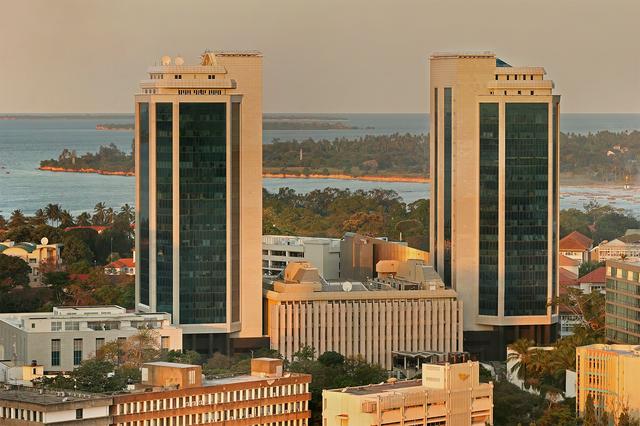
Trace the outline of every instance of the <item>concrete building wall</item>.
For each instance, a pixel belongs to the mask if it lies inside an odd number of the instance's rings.
[[[265,235],[262,239],[262,251],[263,275],[276,275],[284,270],[288,263],[294,261],[308,261],[318,268],[320,275],[326,280],[336,280],[339,278],[340,264],[340,240],[332,238],[323,238],[288,236]]]
[[[341,293],[320,293],[294,296],[290,298],[270,291],[266,294],[268,314],[267,327],[272,349],[278,350],[285,358],[292,359],[293,354],[305,345],[312,346],[318,355],[328,351],[335,351],[347,356],[361,355],[369,362],[379,364],[389,371],[392,367],[392,351],[463,351],[462,337],[463,311],[462,304],[453,297],[429,295],[429,291],[388,291]]]

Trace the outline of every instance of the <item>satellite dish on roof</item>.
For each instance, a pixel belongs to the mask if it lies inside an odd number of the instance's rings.
[[[47,237],[43,237],[41,240],[41,244],[43,245],[47,245],[49,241]]]
[[[179,66],[184,64],[184,59],[181,57],[179,56],[175,58],[174,63]]]
[[[166,66],[171,64],[171,57],[167,55],[163,55],[161,59],[161,62],[163,66]]]
[[[349,292],[352,290],[353,286],[352,282],[346,281],[342,283],[342,288],[344,292]]]

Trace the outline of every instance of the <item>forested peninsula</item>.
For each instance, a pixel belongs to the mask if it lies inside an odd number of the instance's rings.
[[[357,138],[313,139],[283,141],[275,138],[271,143],[263,145],[263,174],[269,177],[327,177],[343,179],[427,181],[429,171],[429,135],[402,134],[396,133],[388,135],[369,135]],[[560,134],[561,154],[560,162],[562,182],[577,184],[635,182],[640,176],[640,131],[614,133],[605,131],[592,134]],[[78,155],[73,151],[66,149],[55,159],[41,161],[40,170],[134,175],[134,163],[132,154],[125,153],[112,144],[107,146],[101,146],[98,152]]]

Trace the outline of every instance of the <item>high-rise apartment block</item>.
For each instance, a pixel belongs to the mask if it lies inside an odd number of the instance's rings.
[[[589,394],[594,402],[595,413],[599,417],[605,412],[616,422],[621,412],[627,409],[633,419],[640,415],[640,383],[637,378],[640,370],[640,347],[633,345],[616,345],[594,344],[576,348],[576,410],[580,417],[584,415]]]
[[[619,343],[640,345],[640,262],[630,262],[609,260],[606,264],[606,290],[605,333],[608,340]]]
[[[163,57],[160,65],[149,68],[149,78],[142,81],[135,97],[136,237],[137,268],[136,285],[136,305],[138,310],[172,313],[173,322],[184,329],[184,349],[193,349],[203,353],[226,352],[249,339],[261,336],[261,228],[262,84],[262,56],[254,52],[204,52],[199,65],[185,65],[182,58]]]
[[[520,337],[530,337],[540,344],[554,340],[556,333],[557,313],[549,303],[557,293],[558,207],[559,96],[553,94],[553,82],[544,79],[545,71],[542,67],[512,67],[491,53],[454,54],[433,54],[430,61],[431,215],[430,255],[434,266],[446,284],[456,290],[465,307],[465,349],[485,359],[504,359],[506,345]]]

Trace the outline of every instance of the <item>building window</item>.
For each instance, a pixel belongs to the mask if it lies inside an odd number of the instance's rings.
[[[189,373],[189,384],[193,384],[192,385],[196,383],[196,371],[194,370],[190,370]]]
[[[182,75],[174,75],[174,79],[182,79]]]
[[[452,257],[452,195],[452,151],[453,153],[452,144],[452,88],[444,88],[444,180],[443,184],[444,190],[443,196],[444,200],[444,208],[443,206],[444,219],[443,228],[444,232],[443,239],[444,250],[443,255],[444,265],[442,273],[442,277],[446,287],[452,287],[452,277],[451,271]]]
[[[96,338],[96,343],[95,341],[96,348],[96,352],[97,352],[103,347],[105,343],[105,339],[103,338]]]
[[[208,79],[215,79],[215,75],[208,75]]]
[[[83,409],[81,408],[77,409],[76,410],[76,419],[83,419]]]
[[[51,342],[51,365],[54,366],[60,366],[60,339],[52,339]]]
[[[530,95],[534,95],[534,91],[532,90],[530,93]]]
[[[51,331],[61,331],[62,329],[62,322],[60,321],[52,321],[51,324]]]
[[[169,350],[170,346],[170,337],[168,336],[161,336],[161,349],[165,350]]]
[[[79,322],[73,321],[66,321],[65,324],[65,330],[68,331],[78,331],[79,329]]]
[[[74,339],[73,344],[73,358],[74,366],[80,365],[80,364],[82,360],[82,356],[83,340],[81,339]]]
[[[521,90],[518,90],[518,95],[521,95]]]
[[[506,76],[506,80],[509,80],[509,77],[511,76],[507,75]]]

